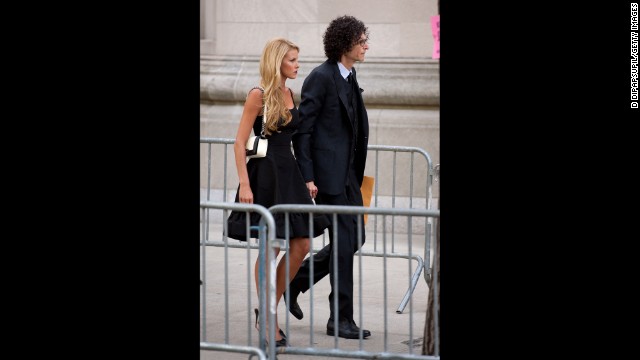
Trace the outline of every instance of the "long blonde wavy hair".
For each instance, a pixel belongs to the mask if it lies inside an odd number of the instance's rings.
[[[279,90],[282,79],[281,68],[282,62],[287,53],[293,49],[299,51],[299,47],[290,41],[286,39],[278,37],[268,41],[262,53],[259,70],[260,70],[260,85],[265,89],[263,99],[266,103],[267,107],[267,118],[265,121],[265,134],[269,135],[273,132],[277,130],[279,119],[283,119],[282,125],[288,124],[292,118],[291,114],[285,103],[283,92]]]

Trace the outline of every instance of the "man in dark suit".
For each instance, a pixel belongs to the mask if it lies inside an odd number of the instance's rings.
[[[328,60],[311,71],[303,83],[299,108],[301,123],[297,133],[292,138],[296,159],[311,195],[317,204],[355,206],[363,206],[363,201],[360,189],[363,179],[367,153],[369,127],[367,114],[356,76],[355,63],[364,61],[365,53],[368,49],[368,30],[363,22],[351,16],[341,16],[331,21],[323,36],[324,50]],[[337,240],[333,239],[334,231],[333,225],[329,230],[330,243],[318,252],[313,259],[313,283],[330,274],[331,290],[329,301],[331,314],[327,326],[327,334],[333,336],[336,332],[334,320],[338,320],[338,336],[351,339],[358,339],[360,331],[353,318],[353,277],[354,253],[359,249],[357,215],[344,215],[337,217]],[[289,310],[297,319],[302,319],[303,314],[297,302],[298,295],[309,289],[310,265],[308,257],[290,283],[289,300]],[[338,263],[338,285],[334,286],[334,260]],[[337,290],[338,296],[338,314],[334,314],[334,294]],[[364,224],[361,216],[361,244],[365,243]],[[335,260],[332,246],[337,243],[338,254]],[[370,331],[362,329],[363,337],[371,336]]]

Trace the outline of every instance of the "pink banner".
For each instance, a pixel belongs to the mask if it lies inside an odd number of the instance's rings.
[[[434,42],[432,56],[433,59],[439,59],[440,57],[440,16],[438,15],[436,16],[431,16],[431,25],[432,35],[434,39]]]

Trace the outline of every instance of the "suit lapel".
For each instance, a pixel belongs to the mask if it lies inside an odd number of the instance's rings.
[[[334,80],[337,92],[341,102],[347,111],[345,112],[348,114],[351,126],[353,127],[353,122],[354,120],[348,111],[349,105],[347,93],[346,93],[344,84],[345,80],[340,73],[339,67],[338,67],[337,63],[333,63],[333,70]]]

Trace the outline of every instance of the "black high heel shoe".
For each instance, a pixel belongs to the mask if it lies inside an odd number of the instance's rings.
[[[276,348],[279,347],[288,347],[287,340],[284,336],[281,340],[277,340],[276,343]]]
[[[276,340],[276,347],[288,347],[286,334],[281,330],[283,329],[279,329],[279,334],[281,335],[282,339],[278,340]],[[256,308],[254,308],[254,312],[256,316],[255,327],[259,332],[259,326],[258,328],[259,322],[259,310]],[[268,342],[265,338],[265,344],[267,344],[268,346]]]

